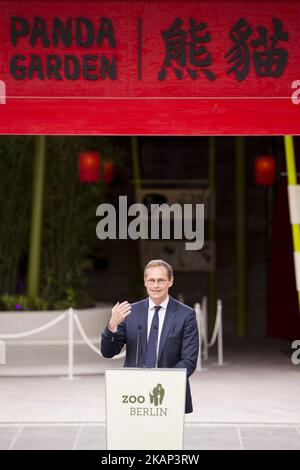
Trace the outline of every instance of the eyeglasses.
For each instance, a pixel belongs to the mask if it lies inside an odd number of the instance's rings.
[[[165,286],[167,284],[168,280],[166,279],[156,279],[158,280],[152,279],[146,279],[146,284],[152,287],[157,283],[158,286],[161,287]]]

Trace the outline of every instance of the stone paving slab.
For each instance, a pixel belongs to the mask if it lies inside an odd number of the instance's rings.
[[[184,449],[189,450],[269,450],[300,450],[300,433],[298,428],[293,426],[206,426],[200,425],[186,426],[185,430]],[[46,423],[42,425],[20,425],[0,425],[0,450],[7,450],[105,450],[106,432],[104,425],[84,425],[80,424],[68,425],[55,425]]]

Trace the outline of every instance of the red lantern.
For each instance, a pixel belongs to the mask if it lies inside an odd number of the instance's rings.
[[[98,182],[100,177],[100,169],[101,157],[98,151],[84,151],[80,153],[79,160],[79,177],[81,182],[85,182],[90,183]]]
[[[255,158],[255,180],[256,184],[264,186],[269,186],[274,184],[276,179],[276,161],[274,156],[270,155],[261,155]]]
[[[115,171],[114,163],[110,161],[105,161],[103,164],[103,178],[106,184],[110,184],[113,180],[114,176],[114,169]]]

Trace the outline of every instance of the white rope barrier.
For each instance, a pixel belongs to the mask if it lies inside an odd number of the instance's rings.
[[[104,357],[94,344],[93,344],[87,336],[78,317],[78,316],[75,312],[74,317],[75,323],[83,339],[88,346],[97,354],[101,357],[104,358]],[[124,351],[119,354],[113,357],[112,359],[119,359],[125,357],[126,352]]]
[[[68,378],[73,379],[74,359],[74,321],[83,340],[97,355],[103,358],[103,356],[99,350],[90,340],[86,334],[77,314],[74,312],[73,308],[69,308],[68,311],[60,315],[56,318],[41,326],[28,331],[15,334],[1,334],[0,339],[15,339],[30,336],[44,331],[58,323],[68,316]],[[204,353],[204,359],[208,359],[208,348],[214,345],[218,337],[218,364],[223,366],[223,347],[222,324],[222,304],[221,300],[218,300],[217,305],[217,311],[215,324],[213,334],[210,342],[208,344],[207,335],[207,305],[206,298],[203,298],[202,309],[200,303],[194,305],[199,332],[199,353],[197,363],[197,369],[198,371],[202,370],[202,348]],[[124,351],[114,357],[113,359],[119,359],[125,357],[126,351]],[[0,341],[0,345],[4,345],[1,350],[5,349],[5,343]],[[5,360],[5,351],[4,353],[4,362]]]
[[[45,324],[41,326],[34,329],[19,333],[15,334],[0,334],[0,339],[15,339],[24,337],[36,334],[45,330],[51,327],[62,320],[67,316],[67,313],[63,313],[56,318]]]
[[[219,307],[217,307],[217,311],[216,318],[215,322],[214,329],[211,340],[208,344],[208,347],[212,347],[215,343],[219,332],[221,321],[221,312]]]
[[[220,300],[217,301],[217,309],[215,322],[214,329],[210,342],[208,342],[207,311],[207,300],[204,296],[202,304],[202,309],[200,303],[196,303],[194,306],[196,313],[197,322],[199,331],[199,351],[196,370],[201,372],[202,368],[202,353],[205,360],[208,359],[208,348],[212,347],[218,338],[218,364],[219,366],[223,365],[223,342],[222,319],[222,301]]]
[[[196,319],[198,327],[199,335],[199,351],[198,356],[196,370],[201,372],[202,368],[202,344],[203,336],[202,319],[202,315],[200,303],[195,303],[194,307],[196,314]]]
[[[1,334],[0,339],[15,339],[29,336],[37,334],[50,328],[64,319],[68,316],[68,378],[73,380],[74,374],[74,320],[78,330],[84,341],[96,354],[103,358],[102,354],[90,340],[86,334],[77,314],[75,313],[73,308],[69,308],[68,311],[60,315],[56,318],[43,325],[33,329],[24,332],[13,334]],[[5,365],[5,343],[2,341],[0,341],[0,363]],[[113,359],[119,359],[125,356],[126,352],[125,351],[113,357]]]
[[[203,336],[204,338],[203,343],[204,345],[203,350],[203,354],[204,360],[207,360],[208,358],[208,327],[207,308],[207,297],[203,297],[202,304],[203,325]]]

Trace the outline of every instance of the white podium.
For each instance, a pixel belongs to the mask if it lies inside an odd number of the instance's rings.
[[[124,368],[122,369],[111,369],[105,371],[106,398],[106,444],[108,450],[183,450],[183,438],[186,385],[186,369],[166,369]]]

